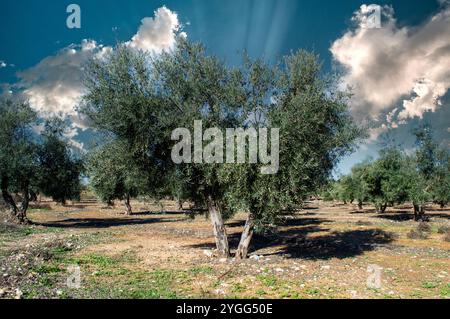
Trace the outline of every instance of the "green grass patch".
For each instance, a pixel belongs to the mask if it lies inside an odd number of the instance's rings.
[[[426,289],[433,289],[439,286],[435,283],[431,282],[426,282],[424,283],[423,283],[422,287]]]
[[[69,263],[79,265],[89,265],[102,267],[110,267],[117,264],[117,261],[113,258],[108,256],[96,254],[89,254],[84,256],[76,257],[71,257],[66,259],[66,263]]]
[[[444,298],[450,298],[450,283],[449,283],[443,287],[440,292],[441,297]]]
[[[276,276],[272,275],[257,275],[257,277],[256,278],[264,285],[268,287],[273,287],[277,286],[278,282],[278,280]]]
[[[194,275],[197,274],[209,274],[213,273],[214,269],[212,267],[208,266],[199,266],[197,267],[191,268],[189,271],[189,273]]]

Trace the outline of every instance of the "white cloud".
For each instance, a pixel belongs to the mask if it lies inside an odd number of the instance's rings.
[[[180,25],[177,13],[175,13],[163,6],[154,12],[154,17],[145,17],[142,21],[138,31],[128,43],[130,47],[136,48],[156,53],[159,53],[164,50],[168,50],[172,49],[176,41],[177,34],[180,29]],[[182,36],[187,35],[182,32]]]
[[[110,51],[111,47],[106,47],[98,44],[92,40],[83,40],[80,45],[72,45],[59,51],[56,55],[47,57],[34,66],[17,74],[20,81],[13,86],[20,90],[20,94],[29,101],[31,106],[44,118],[46,118],[57,115],[68,117],[72,120],[74,127],[84,129],[86,124],[84,119],[76,112],[76,107],[80,100],[84,92],[82,82],[83,66],[90,58],[101,58],[105,53]]]
[[[344,84],[352,87],[354,95],[351,107],[356,117],[361,118],[368,114],[374,118],[388,111],[397,106],[401,108],[397,115],[400,120],[416,117],[420,118],[428,111],[435,111],[440,105],[441,99],[450,88],[450,8],[446,5],[446,1],[442,1],[443,9],[422,25],[418,27],[399,27],[394,17],[394,10],[390,7],[386,6],[382,8],[383,19],[381,29],[364,28],[367,15],[370,11],[370,6],[363,5],[355,14],[353,19],[357,24],[356,28],[348,31],[340,38],[335,41],[330,49],[335,60],[344,67]]]
[[[84,40],[78,45],[71,45],[61,50],[54,55],[46,57],[36,65],[17,74],[19,81],[13,85],[3,84],[3,92],[12,93],[11,88],[18,92],[17,94],[29,100],[30,104],[44,119],[55,115],[70,119],[72,124],[67,137],[71,139],[73,145],[79,148],[83,146],[74,140],[79,131],[87,128],[87,121],[77,112],[76,108],[85,92],[82,81],[83,73],[83,67],[87,61],[93,58],[101,59],[114,49],[112,47],[99,44],[93,40]],[[127,44],[131,47],[158,53],[164,50],[169,50],[174,46],[180,26],[177,14],[164,7],[156,9],[154,18],[148,17],[143,19],[137,33]],[[180,36],[187,36],[183,32]]]
[[[1,60],[0,61],[0,69],[3,68],[7,67],[7,65],[5,61]]]

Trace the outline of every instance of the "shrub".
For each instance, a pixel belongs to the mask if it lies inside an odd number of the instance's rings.
[[[447,229],[443,238],[444,241],[449,242],[450,242],[450,229]]]
[[[450,231],[450,227],[445,225],[443,225],[439,227],[437,232],[439,233],[437,234],[445,234],[449,232]]]
[[[431,232],[431,227],[428,223],[424,222],[420,222],[418,226],[417,225],[417,230],[423,232]]]
[[[417,229],[412,229],[407,235],[408,238],[411,239],[427,239],[428,237],[428,233],[421,231]]]

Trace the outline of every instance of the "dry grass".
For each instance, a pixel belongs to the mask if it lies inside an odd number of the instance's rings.
[[[187,215],[176,213],[172,202],[153,203],[135,202],[133,206],[138,213],[132,216],[124,216],[120,203],[111,209],[92,200],[63,207],[47,202],[33,208],[29,214],[34,226],[14,228],[0,227],[0,264],[8,271],[8,277],[1,277],[0,288],[6,291],[6,297],[14,297],[16,289],[21,289],[25,298],[59,297],[64,298],[160,298],[215,298],[220,297],[257,298],[449,298],[450,242],[441,239],[449,234],[444,232],[450,218],[450,211],[437,209],[429,212],[430,222],[423,224],[414,223],[411,209],[407,206],[389,211],[381,215],[368,206],[363,212],[349,205],[314,202],[280,226],[276,234],[254,237],[251,259],[239,263],[232,260],[220,260],[214,256],[214,243],[210,223],[204,216],[197,216],[193,221]],[[74,263],[79,265],[83,276],[81,289],[72,290],[65,287],[66,267]],[[242,213],[226,223],[231,247],[236,247],[245,217]],[[377,289],[367,287],[368,266],[376,264],[381,268],[381,286]],[[52,251],[46,260],[36,261],[34,254],[47,250],[49,240],[69,249]],[[23,261],[16,262],[17,255],[23,254],[29,258],[32,269],[23,266]],[[411,231],[422,233],[413,240],[409,235]]]

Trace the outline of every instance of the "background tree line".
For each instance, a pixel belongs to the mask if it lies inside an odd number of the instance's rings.
[[[364,203],[373,203],[378,213],[384,213],[387,207],[409,202],[413,203],[415,220],[423,220],[425,212],[425,203],[432,202],[444,208],[450,201],[450,154],[448,149],[442,147],[434,140],[431,127],[427,125],[414,131],[416,138],[416,148],[414,154],[408,154],[397,147],[387,147],[381,151],[380,158],[374,161],[365,162],[354,167],[349,175],[342,177],[327,188],[322,195],[327,200],[340,200],[346,203],[356,202],[361,210]]]
[[[9,210],[11,218],[20,223],[27,223],[27,212],[30,201],[37,201],[37,193],[50,197],[57,202],[65,204],[66,200],[79,199],[81,189],[80,178],[83,168],[82,160],[74,154],[64,134],[68,124],[57,118],[50,119],[44,122],[39,119],[28,103],[3,100],[0,103],[0,186],[3,200]]]

